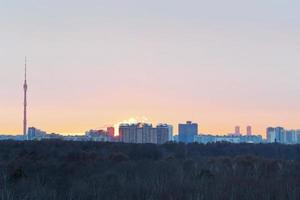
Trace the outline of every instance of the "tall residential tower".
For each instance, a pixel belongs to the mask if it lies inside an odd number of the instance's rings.
[[[234,135],[236,136],[240,136],[241,135],[241,131],[240,126],[236,126],[235,128],[235,132]]]
[[[250,126],[248,126],[246,127],[247,131],[247,136],[251,136],[252,134],[252,127]]]
[[[196,123],[192,123],[191,121],[187,121],[186,124],[179,124],[178,131],[179,129],[179,142],[188,143],[193,143],[195,140],[195,136],[199,135],[198,134],[198,124]]]

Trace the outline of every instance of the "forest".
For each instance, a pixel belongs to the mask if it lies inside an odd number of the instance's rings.
[[[0,141],[0,200],[7,200],[152,200],[256,200],[260,199],[267,200],[300,200],[300,145],[260,144],[240,144],[218,143],[205,145],[201,144],[182,144],[168,143],[163,145],[141,144],[105,143],[93,142],[71,142],[55,140],[43,141]]]

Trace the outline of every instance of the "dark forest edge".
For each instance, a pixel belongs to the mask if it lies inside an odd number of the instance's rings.
[[[260,144],[231,144],[227,143],[203,144],[181,144],[170,143],[162,145],[83,142],[50,141],[30,141],[17,142],[13,141],[0,141],[0,200],[39,199],[66,199],[70,200],[89,199],[103,199],[116,200],[120,199],[137,200],[168,199],[173,200],[192,199],[246,199],[300,199],[300,145]]]

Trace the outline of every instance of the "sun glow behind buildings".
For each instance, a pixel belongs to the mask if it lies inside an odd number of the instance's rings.
[[[119,126],[122,124],[128,124],[143,123],[149,123],[149,121],[147,117],[143,116],[141,117],[131,117],[128,119],[122,121],[115,124],[114,125],[115,131],[115,135],[118,136],[119,134]]]

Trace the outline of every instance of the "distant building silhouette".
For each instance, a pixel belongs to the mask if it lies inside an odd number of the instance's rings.
[[[204,135],[202,134],[195,137],[195,142],[199,143],[203,143],[203,144],[220,142],[237,143],[262,143],[263,141],[262,136],[258,135],[245,136],[239,135],[241,136],[229,135],[225,136],[213,135]]]
[[[28,130],[26,140],[37,140],[54,139],[64,139],[64,136],[54,133],[49,134],[45,131],[43,131],[34,127],[29,127]]]
[[[235,129],[234,135],[238,136],[241,135],[240,126],[236,126]]]
[[[246,130],[247,128],[247,136],[251,136],[252,134],[252,127],[251,126],[247,126]]]
[[[40,140],[44,138],[46,138],[44,137],[48,134],[46,132],[41,130],[34,127],[30,127],[28,128],[27,139],[30,140]]]
[[[288,144],[296,144],[297,142],[297,131],[295,130],[285,130],[285,143]]]
[[[266,132],[267,138],[267,142],[272,143],[285,143],[285,132],[284,128],[280,127],[272,128],[274,127],[268,127],[267,130],[267,134]]]
[[[167,142],[172,140],[173,131],[172,126],[165,124],[160,124],[156,127],[157,133],[157,144],[162,144],[167,143]]]
[[[161,124],[156,127],[153,127],[152,124],[142,123],[139,123],[135,124],[121,124],[119,127],[119,132],[120,142],[129,143],[133,143],[144,144],[148,143],[157,144],[163,144],[169,141],[171,141],[169,137],[173,134],[169,132],[173,130],[172,129],[171,126],[166,124]]]
[[[85,133],[86,139],[86,140],[91,141],[95,141],[108,142],[112,142],[114,141],[114,137],[107,131],[101,130],[90,130]]]
[[[191,121],[187,121],[186,124],[179,124],[179,142],[190,143],[194,142],[194,137],[198,135],[198,124],[196,123],[192,123]]]
[[[107,127],[107,131],[110,136],[113,137],[115,136],[115,128],[113,127]]]

